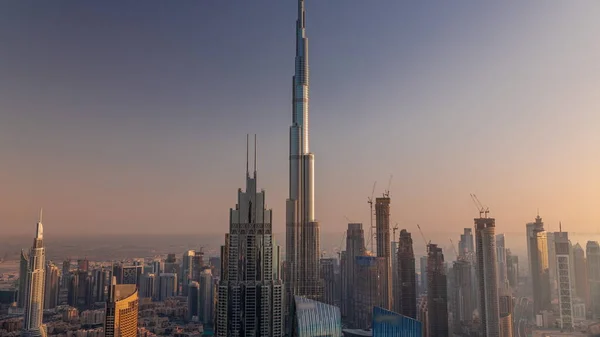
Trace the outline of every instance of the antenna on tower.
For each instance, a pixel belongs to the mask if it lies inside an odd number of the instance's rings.
[[[256,176],[257,166],[257,136],[255,133],[254,138],[254,173]]]
[[[246,171],[248,177],[249,175],[249,134],[247,134],[246,145]]]
[[[40,209],[39,221],[41,224],[42,220],[43,212],[43,208]]]
[[[376,180],[373,185],[372,192],[372,193],[370,197],[368,197],[368,203],[370,206],[370,238],[369,238],[371,245],[371,251],[373,251],[373,239],[376,234],[374,231],[373,220],[373,213],[374,215],[373,208],[373,200],[376,184]]]

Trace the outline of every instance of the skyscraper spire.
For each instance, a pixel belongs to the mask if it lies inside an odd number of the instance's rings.
[[[33,242],[33,245],[30,251],[27,269],[24,309],[23,336],[46,336],[46,331],[42,324],[44,293],[45,271],[45,249],[43,243],[42,209],[40,215],[36,230],[36,235]]]

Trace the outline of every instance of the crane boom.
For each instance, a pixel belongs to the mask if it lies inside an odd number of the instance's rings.
[[[422,237],[426,246],[426,250],[428,250],[428,245],[429,245],[427,240],[419,224],[417,224],[417,226]]]
[[[452,239],[450,238],[449,238],[452,248],[458,260],[459,254],[454,244]]]

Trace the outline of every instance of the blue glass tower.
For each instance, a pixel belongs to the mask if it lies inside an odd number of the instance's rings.
[[[305,297],[295,296],[292,309],[292,337],[342,337],[341,318],[341,313],[338,307],[326,304],[321,302],[310,300]]]
[[[379,307],[373,307],[373,321],[372,325],[373,329],[373,337],[385,337],[389,336],[402,337],[422,337],[422,323],[419,321]]]

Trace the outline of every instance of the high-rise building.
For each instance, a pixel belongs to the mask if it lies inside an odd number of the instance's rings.
[[[428,255],[427,274],[428,284],[427,299],[428,325],[427,332],[429,337],[449,337],[448,311],[447,280],[444,264],[444,256],[441,248],[434,244],[429,243],[428,246]]]
[[[219,257],[210,257],[209,260],[209,264],[212,268],[212,273],[214,277],[219,278],[221,274],[221,258]]]
[[[295,73],[293,77],[293,96],[292,123],[290,127],[289,184],[289,197],[286,202],[286,275],[285,279],[287,298],[287,313],[291,310],[294,295],[304,296],[314,300],[320,299],[322,284],[319,278],[320,240],[319,223],[315,220],[314,203],[314,154],[309,151],[309,79],[308,40],[306,36],[306,27],[305,4],[304,0],[298,0],[298,17],[296,23],[296,42]],[[291,325],[291,321],[288,321],[288,333]]]
[[[420,259],[420,293],[421,295],[426,293],[428,288],[427,272],[428,256],[422,256]]]
[[[466,256],[470,253],[474,254],[475,252],[474,244],[474,240],[471,228],[464,228],[464,233],[460,235],[459,248],[459,256]]]
[[[202,273],[205,268],[204,257],[204,253],[202,249],[199,249],[201,250],[195,252],[194,256],[192,258],[192,268],[193,272],[192,275],[192,279],[195,281],[199,281],[201,273]]]
[[[37,224],[36,235],[33,241],[33,246],[31,247],[28,260],[29,262],[27,270],[25,293],[24,309],[23,332],[22,336],[30,337],[37,336],[46,336],[46,330],[42,323],[43,313],[45,273],[45,252],[43,236],[42,214],[40,211],[40,218]]]
[[[377,254],[378,257],[384,258],[385,262],[385,266],[383,272],[380,276],[382,280],[382,290],[380,302],[382,308],[391,310],[393,301],[392,284],[391,259],[390,221],[390,204],[391,200],[386,194],[384,197],[376,198],[375,206],[376,226],[376,232]]]
[[[584,250],[578,242],[573,248],[574,262],[574,270],[576,289],[576,295],[585,303],[586,307],[590,307],[589,287],[587,269],[587,263]]]
[[[198,320],[199,316],[199,302],[200,304],[199,298],[200,286],[197,281],[190,281],[189,285],[187,297],[188,311],[188,320],[192,321],[193,320]]]
[[[337,289],[336,290],[335,270],[336,258],[321,258],[320,263],[320,276],[323,281],[323,294],[321,302],[331,305],[335,305],[335,296]]]
[[[235,208],[230,210],[230,225],[225,244],[222,248],[223,276],[219,283],[216,322],[216,336],[228,337],[245,336],[283,336],[283,295],[283,285],[279,277],[279,260],[273,260],[275,248],[272,232],[272,211],[266,208],[265,190],[257,191],[256,156],[256,140],[255,138],[254,174],[251,178],[247,160],[246,177],[246,190],[238,189],[238,202]]]
[[[546,235],[547,240],[548,262],[548,271],[550,287],[550,295],[551,293],[550,302],[558,298],[557,291],[558,288],[557,283],[557,269],[556,260],[555,243],[555,239],[554,232],[548,232],[547,230]]]
[[[158,276],[162,271],[163,273],[163,263],[161,260],[157,259],[157,260],[152,261],[152,273]]]
[[[88,271],[89,269],[89,260],[86,259],[88,258],[83,258],[85,259],[80,259],[77,261],[78,265],[78,269],[82,271]]]
[[[305,297],[295,296],[293,302],[291,314],[291,332],[289,336],[294,337],[342,337],[341,315],[339,307],[330,305],[320,302],[311,300]]]
[[[150,273],[146,273],[141,276],[140,286],[139,291],[139,298],[145,298],[158,299],[155,293],[157,286],[158,280],[155,274]]]
[[[506,249],[507,272],[507,276],[509,285],[512,290],[516,290],[518,286],[519,282],[519,263],[517,255],[513,255],[510,249]]]
[[[138,313],[138,294],[135,284],[126,284],[118,285],[115,278],[113,277],[109,293],[109,299],[105,305],[104,337],[137,337]]]
[[[401,229],[396,256],[397,265],[394,266],[398,279],[398,283],[396,288],[394,288],[394,304],[396,312],[404,316],[416,319],[417,315],[417,296],[416,273],[415,258],[413,248],[413,241],[410,233],[405,229]]]
[[[417,320],[421,322],[422,322],[423,337],[430,337],[428,327],[429,329],[428,310],[428,300],[427,295],[423,295],[419,298],[418,305],[418,309]]]
[[[105,302],[108,300],[108,296],[112,278],[111,272],[111,268],[100,267],[102,268],[94,270],[93,275],[94,299],[95,302]]]
[[[479,290],[479,304],[482,336],[487,337],[495,337],[499,335],[499,315],[497,265],[495,229],[495,219],[486,217],[474,218],[475,227],[477,271],[477,282]]]
[[[587,268],[590,302],[590,310],[592,314],[592,318],[596,320],[600,318],[600,244],[596,241],[588,241],[586,245]]]
[[[498,337],[513,337],[514,333],[513,324],[513,299],[507,290],[503,289],[499,298],[499,311],[500,315],[499,319],[500,325],[499,333]]]
[[[51,262],[46,264],[45,277],[45,288],[44,292],[45,296],[44,303],[44,309],[51,309],[55,308],[58,304],[59,288],[59,268]]]
[[[529,277],[532,277],[532,272],[533,272],[531,263],[533,258],[532,254],[531,245],[531,238],[533,235],[533,231],[536,225],[536,223],[535,222],[531,222],[526,224],[526,233],[527,253],[528,269]],[[539,218],[539,213],[537,217]],[[540,221],[541,223],[541,219],[540,217]]]
[[[180,282],[182,285],[182,295],[187,297],[188,293],[188,285],[193,278],[193,258],[195,254],[195,250],[189,250],[183,253],[182,260],[182,264],[180,276],[181,279]]]
[[[477,286],[471,281],[473,280],[472,273],[473,269],[470,262],[465,259],[459,259],[453,263],[453,276],[454,280],[453,297],[454,302],[452,306],[454,331],[457,332],[462,331],[463,326],[470,326],[472,321],[474,311],[477,307],[477,301],[472,290]]]
[[[568,237],[568,232],[554,232],[555,251],[556,257],[557,276],[559,313],[560,316],[559,325],[561,329],[570,331],[574,328],[573,305],[572,291],[573,287],[571,283],[572,279],[571,270],[572,263],[570,253],[570,243]]]
[[[210,269],[204,269],[201,273],[199,278],[198,309],[198,313],[199,321],[205,325],[210,325],[211,327],[214,323],[214,318],[215,286],[213,276]]]
[[[541,311],[551,309],[551,299],[548,257],[547,237],[542,220],[538,215],[534,224],[535,226],[533,229],[530,239],[531,257],[531,273],[533,296],[534,315],[538,315]]]
[[[358,276],[355,271],[355,266],[356,256],[365,256],[365,240],[363,227],[361,223],[349,223],[348,226],[346,238],[346,245],[344,271],[343,277],[345,282],[345,291],[344,296],[345,302],[343,315],[344,314],[349,322],[353,322],[355,314],[352,309],[356,306],[356,279]]]
[[[504,289],[509,289],[507,258],[506,254],[505,235],[503,234],[496,234],[496,247],[497,269],[497,284],[499,288]]]
[[[376,306],[380,306],[383,291],[382,286],[383,284],[381,276],[385,269],[385,259],[382,257],[368,256],[357,256],[355,259],[355,267],[354,271],[356,275],[354,287],[354,306],[350,309],[353,313],[353,325],[358,328],[365,329],[369,327],[372,323],[372,308]]]
[[[121,284],[134,284],[138,286],[139,286],[140,278],[143,272],[143,266],[139,265],[137,265],[132,266],[126,266],[122,267],[122,280]]]
[[[378,307],[374,307],[373,312],[372,337],[379,337],[397,336],[408,337],[423,337],[422,323],[414,318],[407,317],[403,315]]]
[[[29,255],[25,250],[21,250],[20,259],[19,279],[18,288],[18,299],[17,304],[19,308],[24,308],[25,304],[26,293],[27,283],[27,279],[29,263]]]
[[[177,274],[173,273],[163,273],[159,275],[159,284],[157,290],[157,294],[158,300],[163,301],[168,298],[173,297],[177,295],[177,289],[178,281]]]

